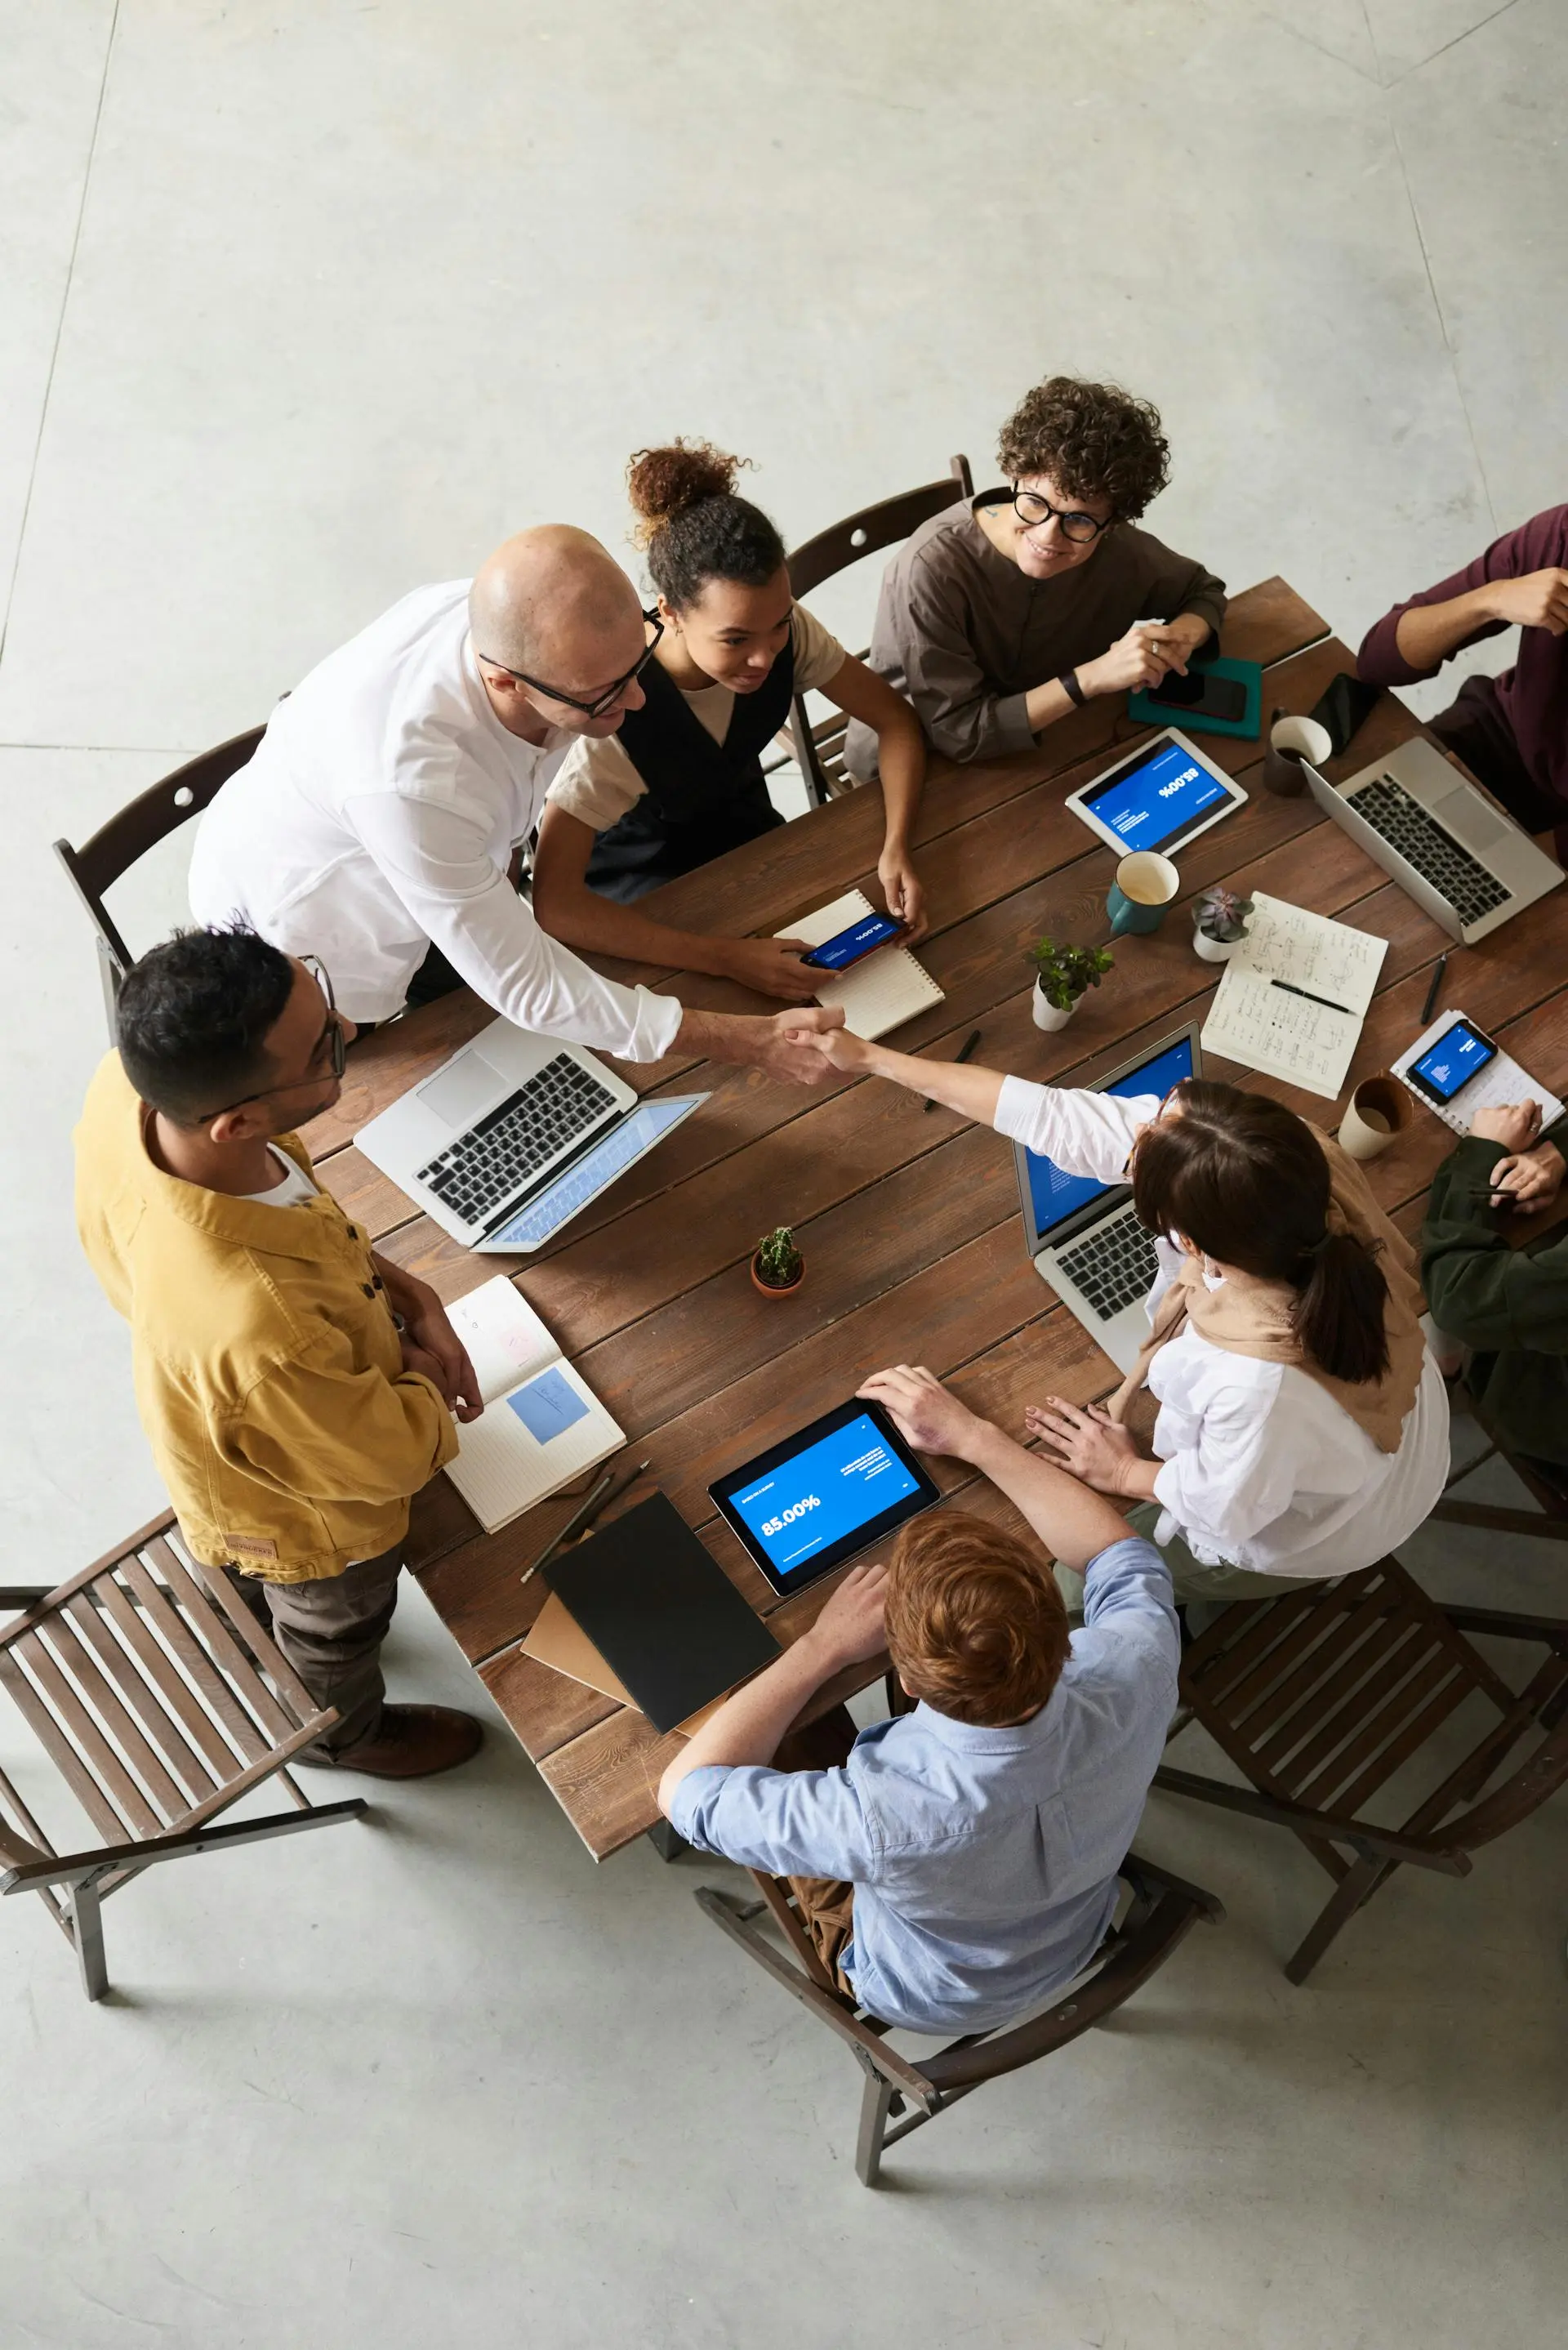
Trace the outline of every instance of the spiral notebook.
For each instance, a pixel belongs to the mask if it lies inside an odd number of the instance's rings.
[[[493,1533],[618,1451],[626,1440],[622,1431],[555,1342],[544,1323],[511,1281],[499,1275],[450,1308],[450,1319],[470,1355],[486,1409],[478,1420],[459,1426],[459,1454],[445,1471],[487,1533]]]
[[[1408,1069],[1451,1024],[1466,1016],[1450,1008],[1439,1014],[1391,1066],[1392,1072],[1421,1105],[1459,1136],[1468,1135],[1475,1113],[1482,1108],[1534,1101],[1541,1109],[1542,1128],[1563,1116],[1563,1103],[1537,1081],[1506,1052],[1500,1048],[1496,1056],[1452,1103],[1438,1103],[1409,1083]]]
[[[823,1006],[843,1005],[847,1029],[866,1041],[872,1041],[945,1000],[945,994],[906,946],[891,941],[845,972],[824,975],[815,995]],[[774,936],[799,939],[815,948],[876,910],[862,892],[854,889],[826,906],[788,924]]]

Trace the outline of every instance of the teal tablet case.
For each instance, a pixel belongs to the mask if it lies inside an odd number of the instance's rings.
[[[1183,732],[1212,733],[1256,739],[1262,733],[1262,667],[1256,663],[1220,657],[1198,665],[1213,674],[1233,679],[1244,684],[1247,697],[1245,709],[1240,721],[1225,721],[1151,702],[1142,689],[1129,697],[1128,714],[1139,723],[1158,728],[1175,727]]]

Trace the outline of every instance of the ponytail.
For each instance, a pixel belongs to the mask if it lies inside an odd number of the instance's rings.
[[[1390,1367],[1385,1317],[1389,1288],[1376,1262],[1382,1244],[1365,1245],[1350,1233],[1325,1230],[1323,1238],[1304,1253],[1305,1280],[1299,1285],[1292,1320],[1302,1348],[1331,1377],[1351,1385],[1381,1379]]]
[[[1385,1315],[1390,1292],[1376,1259],[1382,1248],[1327,1227],[1331,1184],[1327,1160],[1312,1128],[1279,1101],[1219,1083],[1188,1079],[1175,1090],[1179,1112],[1142,1129],[1132,1159],[1135,1208],[1151,1232],[1180,1233],[1209,1256],[1255,1277],[1286,1284],[1295,1294],[1291,1320],[1302,1350],[1329,1377],[1355,1386],[1382,1378],[1390,1366]]]

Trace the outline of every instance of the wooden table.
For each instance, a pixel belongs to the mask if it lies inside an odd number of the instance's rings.
[[[1017,1429],[1024,1403],[1052,1390],[1086,1403],[1116,1384],[1115,1369],[1034,1273],[1023,1242],[1010,1144],[888,1086],[862,1079],[797,1090],[743,1069],[702,1068],[712,1099],[534,1258],[475,1257],[451,1242],[352,1147],[357,1129],[490,1020],[491,1010],[466,991],[414,1013],[354,1049],[339,1104],[307,1134],[324,1180],[391,1258],[431,1281],[449,1302],[504,1268],[519,1284],[651,1467],[624,1507],[660,1484],[783,1642],[807,1627],[836,1577],[779,1603],[707,1502],[709,1482],[850,1395],[866,1373],[898,1359],[925,1362],[977,1409]],[[1417,1032],[1432,962],[1449,940],[1306,796],[1280,800],[1261,789],[1259,743],[1206,735],[1204,748],[1250,784],[1247,806],[1181,853],[1184,895],[1158,935],[1119,940],[1115,971],[1058,1035],[1032,1025],[1027,949],[1042,932],[1084,944],[1103,939],[1110,857],[1062,805],[1119,743],[1141,735],[1118,700],[1072,713],[1029,755],[959,769],[934,763],[916,836],[932,930],[919,951],[947,1001],[898,1033],[899,1048],[950,1057],[977,1024],[982,1062],[1035,1079],[1082,1083],[1204,1012],[1218,972],[1193,955],[1187,898],[1220,879],[1270,891],[1386,938],[1389,949],[1348,1082],[1385,1067]],[[519,1651],[546,1593],[517,1578],[574,1506],[562,1495],[486,1537],[443,1476],[417,1503],[409,1565],[596,1858],[657,1824],[653,1789],[679,1739]],[[767,931],[874,874],[881,831],[881,795],[864,790],[820,808],[664,889],[657,910],[686,928]],[[1445,992],[1555,1090],[1568,1083],[1562,902],[1554,894],[1450,962]],[[1262,708],[1306,712],[1352,655],[1277,577],[1234,599],[1222,650],[1266,665]],[[1378,1199],[1413,1234],[1428,1181],[1453,1138],[1420,1109],[1407,1134],[1367,1170]],[[758,1233],[782,1222],[794,1225],[809,1265],[803,1291],[783,1304],[755,1295],[747,1264]],[[1334,774],[1351,772],[1420,730],[1404,705],[1386,694]],[[761,1002],[728,982],[601,964],[713,1009],[757,1010]],[[1008,1523],[1012,1508],[960,1462],[931,1464],[943,1493]],[[621,1070],[639,1093],[691,1082],[694,1065],[674,1059]],[[1327,1102],[1263,1077],[1247,1079],[1324,1126],[1338,1123]],[[859,1667],[823,1693],[815,1711],[876,1676]]]

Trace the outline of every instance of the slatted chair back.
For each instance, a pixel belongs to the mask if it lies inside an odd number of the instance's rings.
[[[111,1042],[114,1038],[114,1003],[120,983],[135,959],[104,903],[107,891],[163,839],[205,809],[227,778],[251,760],[265,729],[254,726],[196,757],[140,793],[78,848],[63,838],[54,842],[55,851],[94,925]]]
[[[1334,1881],[1337,1889],[1284,1970],[1299,1984],[1352,1916],[1402,1862],[1464,1876],[1471,1851],[1529,1815],[1568,1774],[1568,1622],[1484,1609],[1438,1607],[1392,1556],[1369,1570],[1275,1598],[1233,1605],[1184,1654],[1181,1726],[1195,1719],[1243,1773],[1254,1793],[1165,1766],[1155,1785],[1293,1829]],[[1516,1693],[1465,1634],[1469,1630],[1543,1644],[1549,1653],[1525,1688]],[[1445,1768],[1433,1746],[1444,1726],[1469,1699],[1480,1699],[1497,1717],[1457,1763]],[[1412,1810],[1396,1825],[1371,1818],[1368,1809],[1397,1776],[1417,1778],[1424,1769],[1428,1783]],[[1482,1790],[1532,1731],[1544,1734],[1510,1779],[1481,1801]]]
[[[58,1854],[12,1782],[0,1773],[0,1892],[36,1891],[78,1950],[89,1998],[105,1989],[98,1903],[155,1861],[362,1814],[364,1801],[316,1808],[284,1766],[339,1719],[333,1709],[321,1709],[223,1575],[208,1575],[185,1554],[169,1513],[47,1594],[0,1594],[23,1611],[0,1629],[0,1683],[103,1843],[90,1850]],[[212,1831],[209,1823],[275,1773],[297,1814]]]
[[[924,522],[961,499],[974,495],[968,457],[959,453],[950,460],[949,475],[859,510],[805,541],[788,558],[792,593],[802,601],[825,581],[869,556],[907,538]],[[808,792],[817,804],[854,787],[843,763],[843,744],[847,721],[840,711],[814,727],[804,695],[795,696],[792,710],[791,736]]]
[[[1224,1908],[1214,1897],[1132,1855],[1120,1873],[1133,1898],[1120,1926],[1106,1939],[1091,1970],[1050,2008],[1014,2027],[958,2037],[928,2057],[908,2058],[887,2043],[887,2025],[861,2012],[828,1974],[798,1916],[787,1880],[752,1871],[762,1899],[746,1906],[711,1887],[696,1891],[697,1904],[778,1983],[850,2048],[865,2074],[856,2171],[866,2187],[877,2185],[884,2151],[975,2089],[1057,2052],[1119,2008],[1163,1965],[1196,1921],[1221,1921]],[[754,1925],[765,1908],[774,1916],[787,1947],[787,1954]]]

